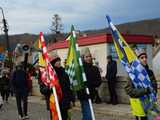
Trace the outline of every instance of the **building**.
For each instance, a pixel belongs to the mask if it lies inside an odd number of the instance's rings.
[[[93,56],[99,63],[100,68],[102,68],[102,77],[104,78],[105,75],[106,71],[106,62],[107,64],[106,57],[108,55],[112,55],[115,60],[117,60],[118,75],[117,78],[117,88],[119,92],[118,96],[120,104],[121,103],[128,103],[128,97],[125,92],[124,90],[124,86],[128,78],[128,76],[124,69],[124,67],[119,63],[116,51],[115,50],[111,34],[104,34],[103,33],[99,34],[91,35],[79,37],[77,42],[78,42],[80,49],[81,49],[84,47],[89,47],[91,52]],[[132,48],[139,47],[137,48],[142,48],[146,49],[148,56],[148,58],[149,66],[152,67],[152,46],[154,42],[154,38],[152,36],[140,35],[130,35],[122,34],[124,38],[127,42]],[[63,63],[67,56],[68,50],[68,41],[59,41],[61,42],[54,43],[49,45],[48,49],[51,56],[55,51],[62,59],[62,63]],[[103,100],[106,101],[110,98],[108,98],[108,93],[107,86],[105,78],[101,86],[100,90],[100,94]]]
[[[104,34],[103,33],[99,34],[91,35],[79,37],[77,41],[81,49],[84,47],[89,47],[91,52],[93,56],[99,63],[99,65],[102,69],[102,77],[104,78],[106,71],[106,56],[110,54],[112,55],[115,60],[117,60],[118,70],[118,75],[117,88],[119,92],[118,96],[121,103],[128,103],[128,98],[123,89],[128,77],[127,73],[125,71],[123,66],[121,66],[121,65],[117,59],[117,55],[115,50],[114,47],[111,34]],[[124,39],[128,42],[131,47],[137,47],[144,48],[147,50],[149,66],[152,67],[152,45],[154,42],[154,40],[152,36],[138,35],[129,35],[123,34]],[[50,55],[54,54],[55,50],[62,59],[62,65],[67,56],[68,50],[68,41],[60,41],[60,42],[49,44],[48,49]],[[108,93],[107,86],[105,78],[102,85],[101,84],[100,93],[101,97],[105,100],[109,99],[108,98]],[[32,81],[33,87],[33,95],[40,95],[39,91],[39,87],[37,79]],[[22,61],[24,61],[24,56],[19,56],[15,61],[16,63]],[[29,57],[30,56],[28,60],[29,63],[32,63],[32,56],[35,54],[31,53],[31,57],[29,53]]]
[[[114,45],[113,43],[111,34],[104,34],[100,33],[102,34],[90,35],[83,37],[79,37],[78,42],[80,49],[84,47],[89,47],[92,54],[95,59],[96,57],[96,61],[98,61],[100,66],[101,67],[103,71],[102,76],[104,76],[106,72],[106,56],[110,54],[112,55],[115,60],[117,60],[117,54],[115,50]],[[154,40],[152,36],[138,35],[123,35],[125,40],[133,47],[144,48],[147,50],[147,54],[148,54],[149,61],[148,61],[150,66],[152,67],[152,45],[154,42]],[[68,51],[68,41],[61,41],[56,43],[50,44],[48,49],[51,56],[55,51],[56,51],[58,55],[62,58],[62,62],[66,59]],[[119,71],[118,74],[119,76],[123,76],[125,75],[125,71],[123,69],[120,64],[118,64],[119,68],[118,66]]]
[[[157,44],[154,50],[154,56],[153,54],[154,58],[153,56],[153,62],[152,60],[153,64],[153,68],[156,78],[160,79],[160,38],[156,38],[155,40]]]

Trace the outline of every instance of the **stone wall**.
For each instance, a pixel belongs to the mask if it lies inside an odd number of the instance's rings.
[[[125,85],[127,81],[127,77],[118,76],[117,78],[116,89],[117,94],[118,98],[118,102],[122,104],[129,104],[129,97],[126,93],[124,89]],[[102,79],[102,83],[98,90],[99,90],[99,94],[103,102],[105,102],[109,101],[110,95],[109,97],[108,87],[107,80],[103,77]],[[34,79],[33,79],[32,83],[33,87],[32,91],[32,95],[38,96],[42,96],[39,90],[38,80]],[[158,101],[160,101],[160,82],[158,82]],[[159,81],[159,80],[160,79],[156,80]]]
[[[119,104],[120,103],[128,104],[129,102],[129,97],[125,92],[124,87],[126,83],[127,79],[128,78],[118,76],[117,78],[116,89],[118,100]],[[104,77],[101,85],[99,88],[99,93],[102,99],[102,101],[106,102],[109,101],[110,96],[108,90],[108,86],[107,81]]]
[[[116,90],[117,94],[119,103],[125,104],[129,104],[129,97],[126,93],[124,88],[126,84],[128,78],[126,77],[119,76],[117,77]],[[104,77],[101,85],[99,88],[99,92],[100,96],[104,102],[105,102],[109,101],[110,95],[109,97],[108,86],[107,81]],[[160,79],[157,79],[158,87],[158,92],[157,96],[159,102],[160,100]]]
[[[42,94],[40,92],[38,81],[37,79],[33,78],[32,83],[32,93],[30,94],[37,96],[42,96]]]

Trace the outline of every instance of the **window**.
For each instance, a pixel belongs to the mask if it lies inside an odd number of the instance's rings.
[[[109,44],[109,51],[108,52],[110,56],[111,54],[113,59],[118,59],[118,57],[114,44]]]
[[[111,55],[112,55],[113,59],[116,59],[114,60],[118,59],[118,57],[114,44],[109,44],[109,49],[108,54]],[[133,50],[136,48],[140,48],[145,49],[148,47],[144,44],[129,44],[129,45],[132,49]]]

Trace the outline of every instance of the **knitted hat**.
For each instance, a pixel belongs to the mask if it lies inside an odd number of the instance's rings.
[[[113,56],[109,55],[108,54],[107,59],[112,59],[112,57]]]
[[[58,57],[57,52],[53,52],[51,56],[49,58],[50,63],[53,65],[58,61],[60,61],[61,60],[59,56]]]
[[[138,58],[142,55],[147,55],[146,52],[146,50],[141,48],[137,49],[136,48],[135,52]]]
[[[82,56],[86,55],[91,54],[90,49],[87,47],[83,48],[82,48],[81,52],[81,56]]]

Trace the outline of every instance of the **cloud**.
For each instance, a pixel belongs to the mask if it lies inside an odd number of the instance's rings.
[[[52,16],[55,14],[59,14],[62,19],[62,23],[64,24],[65,32],[69,31],[70,29],[70,25],[72,24],[76,25],[77,29],[83,30],[88,29],[95,29],[102,28],[106,27],[105,15],[108,14],[113,18],[114,23],[121,23],[143,19],[158,17],[160,17],[160,15],[159,0],[150,1],[142,0],[141,1],[137,0],[132,1],[130,0],[123,0],[119,1],[115,0],[83,0],[85,1],[79,0],[46,0],[48,1],[42,0],[37,0],[39,1],[31,0],[1,0],[0,5],[3,6],[5,13],[6,18],[9,24],[9,33],[11,34],[18,33],[22,33],[26,32],[31,33],[37,33],[40,31],[47,32],[51,31],[49,29],[51,25]]]

